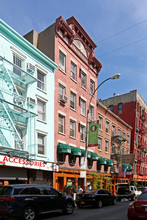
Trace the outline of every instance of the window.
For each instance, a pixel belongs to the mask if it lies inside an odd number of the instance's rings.
[[[14,53],[13,54],[13,63],[17,66],[13,66],[13,72],[19,76],[22,76],[22,72],[21,69],[23,69],[23,64],[24,66],[23,59],[22,58]]]
[[[37,87],[42,90],[44,91],[45,89],[45,76],[41,71],[37,70]]]
[[[120,145],[118,145],[117,149],[117,153],[120,154]]]
[[[76,74],[77,68],[76,63],[75,65],[72,61],[71,64],[71,78],[75,80],[76,80]]]
[[[80,104],[81,102],[81,114],[85,116],[86,104],[86,103],[82,98]]]
[[[112,144],[112,154],[115,154],[115,144]]]
[[[112,129],[112,136],[115,136],[115,126],[113,124]]]
[[[95,83],[91,78],[90,81],[90,94],[93,95],[94,93],[95,87]]]
[[[70,94],[70,108],[74,109],[75,111],[76,107],[76,93],[75,95],[72,91]]]
[[[85,126],[84,126],[80,124],[80,141],[85,141]]]
[[[89,112],[89,114],[90,118],[89,116],[90,120],[92,120],[94,119],[94,107],[90,105]]]
[[[59,100],[63,99],[62,98],[65,94],[65,87],[63,85],[59,84]]]
[[[60,164],[64,163],[66,158],[66,154],[62,153],[58,154],[58,161]]]
[[[75,139],[75,121],[71,120],[70,121],[70,137],[74,137]]]
[[[76,156],[71,154],[69,156],[69,164],[73,166],[74,164],[75,166],[76,160]]]
[[[100,150],[101,152],[102,148],[102,138],[100,137],[98,137],[98,150]]]
[[[125,153],[125,148],[123,146],[122,151],[123,156]]]
[[[42,134],[38,133],[38,154],[46,155],[45,154],[45,142],[46,136]]]
[[[129,146],[130,142],[130,135],[128,133],[127,138],[127,143]]]
[[[126,136],[126,133],[124,131],[123,133],[123,137],[125,140]]]
[[[59,51],[59,68],[63,71],[65,72],[65,64],[66,56],[63,52]]]
[[[59,114],[58,128],[59,133],[63,133],[64,135],[65,131],[65,117],[63,115]]]
[[[113,105],[110,105],[109,108],[113,113]]]
[[[106,133],[109,133],[109,123],[110,122],[106,121]]]
[[[118,129],[118,135],[121,136],[121,129]]]
[[[109,141],[107,140],[105,140],[105,152],[108,153],[109,147]]]
[[[38,118],[37,119],[42,121],[46,121],[46,103],[41,100],[38,99],[37,102],[37,108]]]
[[[93,161],[90,159],[88,159],[88,168],[91,169],[93,165]]]
[[[99,129],[102,130],[102,123],[103,119],[100,115],[99,117]]]
[[[119,103],[118,106],[118,113],[122,113],[122,103]]]
[[[81,86],[86,89],[86,75],[81,69]]]

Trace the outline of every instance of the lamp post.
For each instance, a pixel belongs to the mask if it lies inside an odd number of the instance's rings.
[[[113,79],[111,80],[118,79],[120,78],[120,74],[119,73],[115,75],[106,79],[100,83],[101,84],[96,87],[98,88],[96,88],[91,96],[88,107],[87,111],[86,120],[86,130],[85,145],[85,156],[84,161],[85,167],[85,171],[86,173],[87,165],[87,156],[88,140],[88,117],[89,113],[90,105],[92,99],[95,94],[95,93],[101,85],[105,83],[107,81]],[[85,172],[84,183],[84,190],[86,190],[86,174]]]

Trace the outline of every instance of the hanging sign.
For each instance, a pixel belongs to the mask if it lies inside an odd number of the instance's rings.
[[[99,121],[97,120],[95,121],[93,121],[89,123],[89,127],[88,142],[88,147],[98,146],[98,135]]]

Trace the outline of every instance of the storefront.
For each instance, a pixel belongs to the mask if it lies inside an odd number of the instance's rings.
[[[26,183],[43,184],[47,184],[53,186],[53,172],[58,172],[59,170],[59,168],[57,164],[55,163],[40,161],[34,160],[29,160],[22,158],[15,157],[11,157],[4,155],[0,155],[0,184],[8,185],[9,184]]]

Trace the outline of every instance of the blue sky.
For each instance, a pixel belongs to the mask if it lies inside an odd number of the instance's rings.
[[[43,30],[55,22],[56,18],[60,16],[63,16],[65,20],[72,16],[76,18],[96,44],[95,54],[97,58],[103,65],[101,72],[99,74],[98,83],[100,83],[107,78],[117,73],[121,73],[121,78],[117,80],[109,80],[98,89],[98,98],[104,99],[113,96],[113,93],[120,94],[127,93],[132,90],[137,89],[147,104],[147,17],[146,13],[147,9],[147,0],[76,0],[72,1],[68,0],[15,0],[0,0],[1,7],[0,8],[0,18],[22,35],[34,29],[38,32]]]

